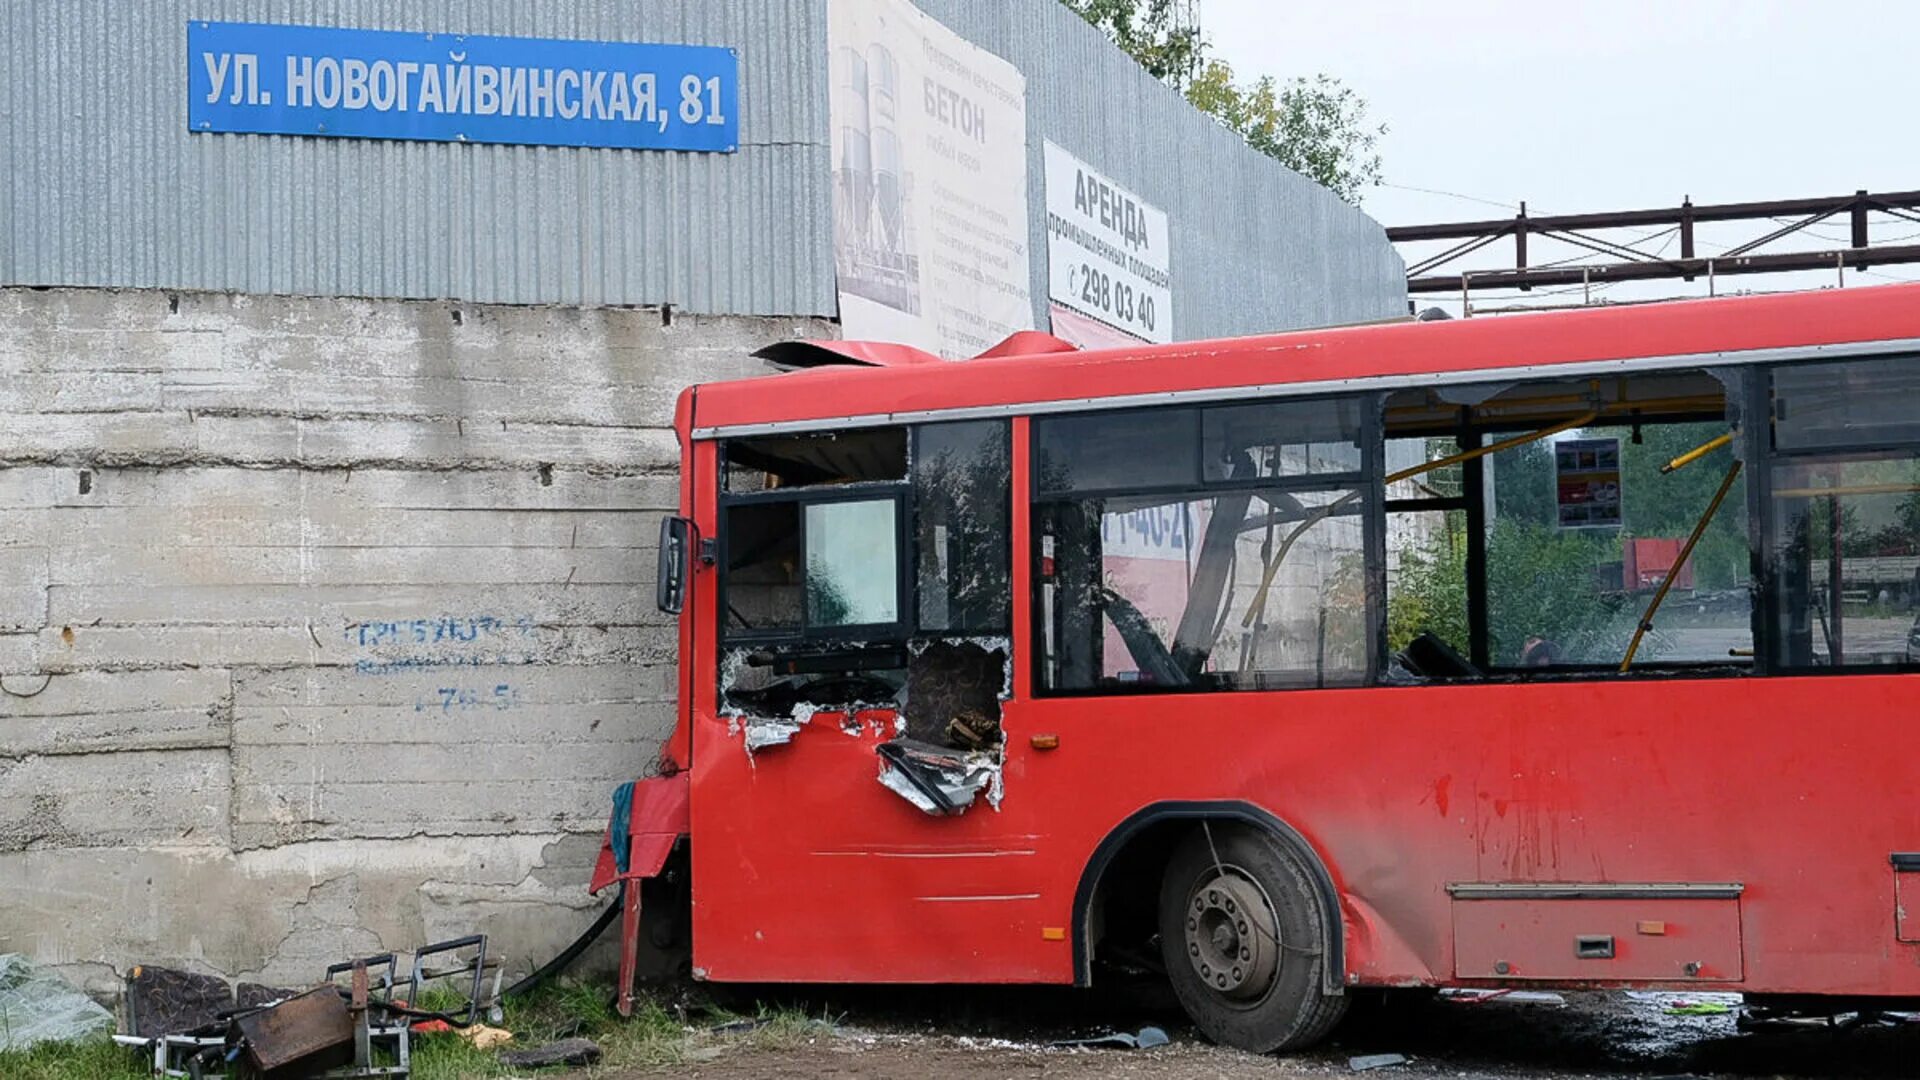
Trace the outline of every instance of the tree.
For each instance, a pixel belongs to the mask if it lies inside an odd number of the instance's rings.
[[[1193,15],[1190,0],[1062,0],[1067,6],[1100,30],[1153,76],[1179,90],[1201,69],[1206,44]]]
[[[1185,94],[1189,102],[1243,138],[1252,147],[1357,204],[1364,189],[1381,182],[1381,160],[1374,148],[1387,127],[1368,123],[1366,102],[1332,76],[1297,77],[1282,83],[1267,75],[1247,84],[1236,81],[1231,65],[1208,56],[1208,45],[1186,0],[1062,0],[1067,6],[1103,32],[1153,76]]]
[[[1231,67],[1223,61],[1208,60],[1184,92],[1190,102],[1244,138],[1250,146],[1323,185],[1350,202],[1358,203],[1362,191],[1381,182],[1381,159],[1373,149],[1386,126],[1371,127],[1366,120],[1366,104],[1355,92],[1327,74],[1295,78],[1282,85],[1267,75],[1246,86],[1235,82]]]

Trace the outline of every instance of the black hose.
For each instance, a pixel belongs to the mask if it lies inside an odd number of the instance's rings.
[[[584,932],[581,936],[544,965],[504,989],[500,994],[498,1000],[522,995],[538,986],[541,982],[565,969],[598,938],[623,910],[626,889],[633,886],[631,882],[623,881],[615,899]]]

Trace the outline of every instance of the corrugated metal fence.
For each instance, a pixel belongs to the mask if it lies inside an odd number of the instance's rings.
[[[1026,77],[1029,123],[1029,202],[1034,270],[1033,294],[1043,302],[1047,292],[1043,136],[1078,156],[1169,214],[1175,336],[1183,340],[1405,315],[1404,267],[1377,223],[1327,191],[1260,154],[1147,74],[1057,0],[917,0],[919,7],[974,42],[1012,62]]]
[[[660,304],[719,314],[834,314],[825,0],[106,0],[5,0],[0,14],[0,283],[140,287],[596,305]],[[741,54],[742,147],[733,155],[188,133],[184,31],[189,18],[335,25],[361,28],[731,45]],[[1400,264],[1375,222],[1245,147],[1143,73],[1054,0],[922,0],[923,9],[1021,68],[1028,81],[1035,318],[1044,320],[1045,252],[1042,138],[1048,136],[1168,211],[1172,223],[1176,334],[1186,338],[1396,314],[1405,296]]]
[[[800,314],[833,313],[830,168],[826,137],[824,0],[796,3],[761,0],[555,0],[8,0],[0,5],[0,123],[10,167],[1,169],[0,279],[12,283],[162,286],[277,293],[453,298],[505,303],[670,304],[712,313]],[[185,28],[189,18],[565,38],[663,41],[734,46],[741,53],[742,147],[732,155],[188,133]]]

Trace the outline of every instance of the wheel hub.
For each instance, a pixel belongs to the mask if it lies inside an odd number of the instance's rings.
[[[1280,950],[1277,922],[1265,896],[1253,882],[1223,870],[1194,890],[1185,913],[1185,946],[1192,968],[1212,991],[1234,999],[1258,998],[1270,988],[1278,969]]]

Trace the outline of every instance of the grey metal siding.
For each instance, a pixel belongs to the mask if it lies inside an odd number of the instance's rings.
[[[824,0],[0,0],[0,284],[143,287],[589,305],[661,304],[722,314],[835,315]],[[732,155],[188,133],[184,31],[189,18],[408,30],[725,44],[741,53],[742,148]],[[1029,98],[1029,207],[1036,325],[1045,326],[1046,245],[1041,139],[1051,138],[1168,212],[1172,226],[1175,335],[1190,338],[1392,315],[1404,310],[1403,267],[1376,222],[1246,147],[1150,77],[1054,0],[920,0],[925,11],[1023,70]]]
[[[1029,206],[1034,294],[1044,321],[1047,283],[1043,138],[1050,139],[1169,214],[1175,334],[1177,339],[1195,339],[1402,315],[1405,309],[1404,266],[1377,223],[1324,188],[1260,155],[1122,54],[1057,0],[917,0],[921,9],[1020,69],[1026,80],[1029,127]]]
[[[824,1],[712,0],[568,0],[3,0],[0,14],[0,283],[171,287],[270,293],[458,298],[489,303],[671,304],[709,313],[816,314],[835,312],[826,115]],[[189,133],[186,124],[185,26],[189,18],[337,25],[361,28],[721,44],[741,53],[742,147],[731,155]]]

